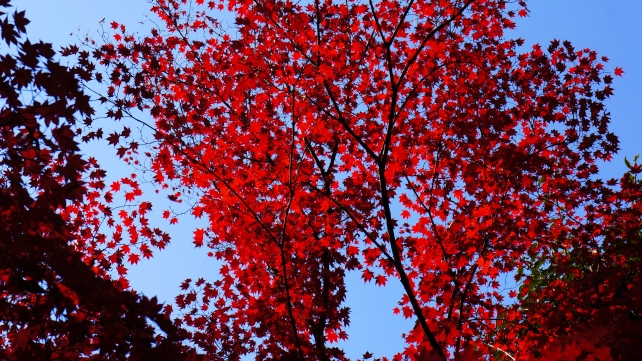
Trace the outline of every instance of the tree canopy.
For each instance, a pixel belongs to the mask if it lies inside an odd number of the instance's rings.
[[[2,233],[0,246],[0,357],[4,360],[76,360],[83,357],[92,359],[129,360],[149,359],[168,360],[188,359],[189,353],[179,342],[186,338],[160,311],[157,301],[131,292],[109,278],[97,265],[100,259],[80,248],[75,235],[79,227],[65,219],[64,210],[77,208],[84,202],[87,190],[103,183],[104,171],[93,169],[96,161],[82,159],[75,137],[79,127],[76,117],[87,117],[87,123],[94,112],[80,83],[91,78],[92,74],[82,67],[66,67],[53,59],[55,54],[51,44],[42,42],[32,43],[24,36],[28,22],[24,11],[1,14],[2,20],[1,35],[7,46],[0,58],[0,93],[2,108],[0,115],[0,224]],[[166,337],[158,336],[148,319],[166,333]],[[9,1],[1,1],[0,6],[9,7]]]
[[[152,10],[161,20],[148,35],[130,34],[124,25],[113,22],[107,37],[64,48],[61,55],[74,58],[78,65],[68,68],[54,62],[50,45],[19,40],[26,20],[18,11],[2,28],[2,37],[19,51],[3,56],[2,161],[2,222],[6,235],[1,244],[2,350],[6,359],[177,359],[238,360],[247,355],[259,360],[348,360],[336,341],[349,338],[350,306],[345,305],[347,273],[359,272],[366,283],[399,282],[404,288],[394,312],[417,322],[405,335],[406,346],[392,360],[623,360],[640,357],[640,239],[642,185],[637,157],[620,180],[600,180],[597,164],[612,159],[619,146],[603,101],[612,95],[613,75],[622,75],[621,68],[608,69],[607,58],[558,40],[520,54],[521,40],[504,36],[519,16],[527,16],[527,3],[501,0],[317,1],[259,0],[201,1],[154,0]],[[130,291],[125,269],[168,245],[169,235],[149,223],[155,198],[141,190],[144,181],[207,224],[193,231],[193,243],[221,262],[218,279],[184,280],[174,308]],[[104,138],[136,173],[110,183],[95,159],[80,157],[77,141],[94,142]],[[96,121],[83,85],[95,89],[94,79],[106,90],[99,98],[113,124]],[[18,96],[37,90],[30,105],[24,105]],[[165,209],[162,217],[175,224],[180,215]]]

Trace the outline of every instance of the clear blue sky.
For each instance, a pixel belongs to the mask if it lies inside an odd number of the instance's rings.
[[[508,36],[525,38],[527,47],[536,42],[546,46],[551,39],[571,40],[577,49],[590,48],[610,58],[610,69],[616,66],[622,67],[625,73],[623,78],[615,78],[615,96],[606,102],[612,115],[612,130],[620,137],[621,151],[612,163],[602,166],[602,174],[605,178],[618,177],[625,171],[623,156],[631,157],[642,152],[642,0],[534,0],[529,2],[530,17],[519,20],[517,30]],[[127,25],[130,30],[143,27],[138,22],[145,20],[150,6],[145,0],[13,0],[13,5],[22,10],[27,10],[27,16],[32,22],[27,29],[30,40],[40,39],[60,45],[76,42],[76,36],[88,33],[95,36],[101,19],[108,23],[113,20]],[[390,356],[402,348],[401,333],[407,331],[412,323],[392,314],[391,310],[401,294],[401,288],[395,284],[382,289],[372,285],[362,286],[359,276],[349,278],[348,305],[352,307],[350,341],[343,345],[348,355],[355,358],[367,350],[378,356]],[[190,242],[194,223],[182,220],[178,226],[167,227],[174,241],[166,250],[158,254],[151,260],[145,260],[130,270],[130,278],[133,288],[150,296],[157,295],[161,301],[171,302],[178,289],[178,285],[187,277],[215,276],[216,264],[205,256],[205,249],[195,250]],[[109,149],[100,151],[102,163],[112,177],[122,171],[122,166],[112,161],[114,156]],[[95,153],[95,149],[86,149],[86,153]]]

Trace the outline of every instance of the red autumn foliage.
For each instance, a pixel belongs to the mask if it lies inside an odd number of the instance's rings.
[[[105,173],[92,160],[88,161],[81,156],[75,137],[78,130],[77,117],[85,117],[87,124],[94,112],[79,82],[91,78],[91,72],[82,66],[66,67],[55,61],[52,45],[44,42],[32,43],[25,36],[27,21],[24,12],[0,13],[2,39],[6,42],[0,62],[0,208],[0,360],[148,360],[172,360],[187,359],[191,354],[180,342],[184,337],[163,313],[155,298],[149,299],[130,292],[95,270],[98,259],[88,260],[90,255],[81,252],[74,234],[77,226],[64,221],[61,211],[78,207],[93,183],[101,183]],[[9,0],[0,1],[0,7],[9,8]],[[158,334],[153,325],[165,332],[165,337]]]
[[[513,17],[527,15],[526,3],[510,4],[503,0],[377,1],[212,1],[193,8],[180,1],[158,0],[152,8],[165,25],[143,38],[131,36],[121,24],[113,24],[115,41],[98,46],[92,56],[108,69],[110,114],[115,119],[129,118],[151,131],[156,142],[146,154],[158,188],[171,188],[170,200],[180,202],[192,196],[192,214],[209,219],[209,228],[195,231],[196,246],[206,245],[222,264],[219,280],[186,280],[176,301],[184,316],[175,322],[191,331],[191,338],[211,359],[234,360],[252,352],[258,360],[340,360],[346,357],[333,343],[345,338],[350,312],[344,304],[346,272],[362,272],[364,280],[383,284],[395,278],[406,290],[396,311],[416,319],[416,327],[406,335],[407,347],[393,359],[585,359],[625,359],[639,321],[640,184],[626,175],[617,187],[597,179],[597,161],[610,160],[617,148],[617,137],[608,131],[609,115],[602,102],[612,94],[612,78],[595,52],[556,41],[519,54],[520,40],[504,39],[504,29],[514,27]],[[520,292],[502,293],[500,280],[515,274]],[[118,150],[124,160],[138,164],[141,158],[131,145]],[[225,9],[235,21],[231,27],[212,16]],[[150,123],[131,112],[137,109],[151,112]]]
[[[176,304],[182,313],[173,326],[184,329],[206,359],[235,360],[254,353],[256,360],[346,360],[344,352],[333,344],[348,337],[349,309],[345,304],[347,272],[360,272],[367,283],[401,282],[405,291],[395,312],[416,319],[416,326],[405,335],[407,345],[393,360],[625,360],[639,358],[641,290],[640,286],[642,190],[635,161],[621,180],[604,182],[597,178],[598,162],[610,160],[617,149],[617,137],[608,131],[609,115],[602,102],[612,94],[612,76],[595,52],[554,41],[545,50],[539,46],[520,54],[520,40],[505,39],[504,30],[514,27],[514,17],[528,15],[525,2],[514,4],[505,0],[313,1],[302,3],[282,0],[198,1],[155,0],[153,10],[164,25],[144,38],[127,33],[125,26],[112,22],[115,41],[96,46],[91,54],[70,46],[64,53],[77,54],[83,69],[92,69],[91,56],[103,67],[94,76],[109,87],[102,101],[113,105],[107,115],[127,124],[106,138],[122,159],[139,167],[147,163],[157,190],[166,190],[169,201],[189,206],[194,217],[206,217],[209,226],[194,230],[194,243],[222,262],[219,279],[184,280]],[[101,176],[84,186],[85,198],[57,212],[64,217],[81,265],[95,260],[93,274],[105,277],[112,268],[124,276],[127,266],[167,245],[168,235],[148,225],[150,207],[135,173],[106,187]],[[133,126],[146,128],[147,148],[130,139]],[[102,138],[102,129],[87,125],[83,140]],[[110,206],[116,194],[122,194],[128,206],[116,212]],[[217,11],[228,11],[235,25],[214,17]],[[175,224],[178,216],[166,210],[162,217]],[[150,122],[136,115],[139,109],[152,114]],[[21,338],[12,336],[6,343],[16,348]],[[502,281],[514,275],[517,285]]]

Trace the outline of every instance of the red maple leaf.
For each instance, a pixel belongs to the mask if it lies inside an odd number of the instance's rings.
[[[116,133],[112,133],[105,139],[107,139],[109,144],[116,145],[119,143],[119,139],[120,135]]]

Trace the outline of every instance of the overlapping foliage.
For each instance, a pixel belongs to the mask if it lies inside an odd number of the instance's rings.
[[[335,341],[348,338],[349,309],[345,304],[347,272],[360,272],[365,281],[402,283],[405,293],[394,311],[417,322],[405,336],[407,345],[393,360],[494,359],[624,359],[641,355],[634,342],[639,335],[641,183],[635,178],[641,168],[635,163],[621,180],[605,183],[597,178],[599,161],[609,161],[618,148],[603,101],[612,94],[612,74],[605,69],[607,59],[588,49],[576,50],[568,41],[520,53],[521,40],[505,39],[503,31],[514,27],[514,17],[527,15],[526,3],[501,0],[321,1],[295,2],[280,0],[191,2],[172,0],[155,0],[153,10],[164,26],[141,38],[128,33],[124,25],[113,23],[113,40],[97,45],[91,53],[72,47],[66,53],[78,53],[81,64],[101,63],[95,78],[109,87],[102,101],[112,105],[109,117],[127,124],[107,137],[122,159],[152,173],[157,190],[167,190],[170,201],[188,203],[193,216],[206,218],[208,227],[194,230],[194,243],[222,262],[219,279],[186,280],[176,301],[182,315],[174,324],[186,329],[206,359],[235,360],[252,353],[257,360],[346,360]],[[114,266],[119,272],[167,243],[167,235],[149,226],[150,203],[141,190],[138,178],[133,176],[105,186],[97,183],[81,205],[65,208],[63,215],[73,228],[77,249],[98,262],[96,272],[104,274]],[[109,204],[121,192],[129,206],[114,214]],[[147,149],[131,136],[133,127],[143,128]],[[102,138],[102,128],[85,128],[84,139]],[[173,223],[178,220],[168,210],[162,215]]]
[[[74,233],[78,227],[65,221],[60,212],[78,207],[89,189],[102,184],[104,173],[91,158],[87,161],[80,155],[75,136],[78,129],[77,117],[85,117],[88,124],[94,111],[79,82],[91,78],[90,68],[63,66],[54,60],[55,52],[50,44],[42,42],[32,43],[25,36],[27,21],[24,11],[10,13],[2,12],[1,34],[5,44],[0,59],[0,205],[0,359],[5,360],[69,360],[88,359],[97,360],[186,359],[191,354],[179,343],[184,338],[165,316],[157,302],[128,291],[96,270],[92,256],[80,252]],[[158,335],[148,318],[166,333],[166,337]],[[9,7],[9,0],[0,1],[1,8]]]
[[[195,231],[194,243],[212,248],[212,255],[224,262],[220,280],[186,281],[176,303],[188,312],[182,321],[193,328],[193,340],[213,358],[230,359],[255,352],[258,359],[343,359],[343,353],[330,345],[342,337],[350,316],[344,305],[346,272],[360,270],[365,280],[384,284],[391,278],[401,282],[406,292],[396,311],[417,319],[416,327],[406,335],[408,346],[398,357],[456,357],[473,350],[503,358],[537,354],[551,342],[573,331],[573,325],[594,320],[607,303],[610,321],[624,319],[627,312],[637,312],[635,256],[614,251],[623,242],[627,251],[638,246],[638,193],[613,190],[595,179],[598,160],[610,160],[617,147],[617,138],[608,131],[609,116],[601,102],[611,94],[612,77],[594,51],[574,49],[567,41],[519,54],[520,41],[503,38],[503,31],[514,26],[513,17],[526,14],[525,3],[511,4],[501,0],[337,2],[319,0],[303,3],[284,1],[237,1],[188,4],[177,1],[157,1],[153,9],[166,26],[139,40],[128,34],[121,25],[114,42],[101,46],[93,55],[109,68],[114,119],[130,114],[130,108],[150,109],[154,122],[138,121],[153,130],[156,142],[149,156],[157,184],[199,194],[192,213],[209,219],[209,228]],[[514,292],[501,292],[501,276],[525,270],[528,275],[521,284],[520,297]],[[536,266],[544,264],[554,281],[535,283]],[[214,17],[217,11],[227,10],[234,19],[233,27]],[[615,283],[619,293],[620,304],[614,301]],[[578,308],[577,298],[591,300]]]

